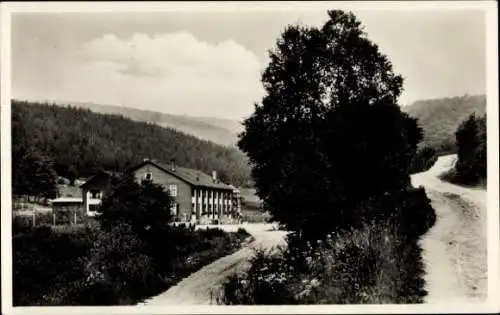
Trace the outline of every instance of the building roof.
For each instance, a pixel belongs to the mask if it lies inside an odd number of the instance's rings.
[[[170,164],[149,160],[148,159],[134,168],[134,170],[148,163],[153,165],[174,176],[188,183],[193,186],[199,187],[203,187],[228,190],[234,190],[231,186],[224,183],[218,180],[215,182],[211,176],[198,170],[182,167],[175,166],[175,171],[171,171]]]
[[[120,173],[108,171],[100,171],[99,173],[91,177],[85,182],[81,185],[80,184],[80,188],[84,188],[86,186],[90,185],[96,181],[103,178],[107,178],[109,177],[116,176]]]

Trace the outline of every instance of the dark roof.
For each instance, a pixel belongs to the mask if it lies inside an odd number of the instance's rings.
[[[215,189],[233,190],[233,187],[222,182],[218,180],[214,182],[211,176],[198,170],[175,166],[175,171],[170,170],[170,164],[155,161],[147,160],[132,169],[136,169],[148,163],[152,164],[173,176],[177,177],[193,186],[200,187],[217,188]]]
[[[82,188],[83,188],[88,185],[93,183],[97,180],[101,179],[102,178],[107,178],[119,175],[119,173],[110,171],[100,171],[99,173],[91,177],[84,183],[79,187]]]

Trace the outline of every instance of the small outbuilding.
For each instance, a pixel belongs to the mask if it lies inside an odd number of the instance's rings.
[[[85,215],[83,200],[82,198],[74,197],[61,197],[49,201],[52,207],[53,221],[53,225],[60,224],[76,224],[81,223],[85,220]]]

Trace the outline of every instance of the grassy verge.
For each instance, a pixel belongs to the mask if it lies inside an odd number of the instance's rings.
[[[362,228],[349,231],[343,234],[331,236],[315,248],[306,246],[300,255],[293,255],[288,248],[274,255],[258,252],[252,260],[252,266],[247,274],[233,276],[226,282],[223,295],[219,302],[223,304],[339,304],[360,303],[373,304],[396,303],[420,303],[425,295],[422,278],[423,266],[420,260],[420,249],[416,242],[405,241],[392,229],[381,228],[375,225],[367,225]]]
[[[164,237],[153,244],[142,243],[121,227],[111,232],[105,232],[97,224],[52,228],[48,226],[17,228],[13,229],[14,306],[82,305],[125,305],[134,304],[150,296],[161,293],[191,273],[219,258],[237,250],[249,235],[244,229],[234,233],[227,233],[219,229],[196,230],[184,226],[166,229],[163,233]]]
[[[248,272],[228,278],[223,287],[223,292],[219,300],[220,304],[232,305],[241,304],[247,305],[292,304],[397,304],[422,303],[425,295],[423,276],[424,271],[418,239],[435,223],[435,215],[423,190],[417,189],[388,200],[384,199],[379,203],[372,203],[370,207],[383,208],[392,213],[389,217],[374,219],[351,229],[330,234],[327,238],[314,244],[306,243],[293,236],[288,239],[288,246],[273,254],[260,251],[253,258]]]

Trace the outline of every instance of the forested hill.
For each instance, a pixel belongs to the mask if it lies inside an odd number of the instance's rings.
[[[12,100],[12,128],[13,162],[15,167],[16,153],[21,146],[32,148],[54,162],[54,168],[58,175],[71,178],[88,176],[102,169],[119,170],[142,161],[146,158],[168,161],[174,158],[178,165],[201,170],[210,174],[213,169],[217,171],[221,180],[236,186],[245,185],[250,177],[250,169],[245,155],[236,149],[225,147],[167,128],[150,123],[133,121],[120,115],[94,113],[87,109],[26,102]]]
[[[440,153],[456,153],[455,137],[455,133],[460,123],[469,117],[472,113],[476,113],[477,117],[486,114],[486,98],[484,95],[470,96],[465,95],[456,97],[415,101],[412,105],[402,107],[402,109],[411,116],[418,118],[420,126],[424,129],[424,138],[420,145],[432,147]]]
[[[234,147],[237,141],[237,134],[243,130],[242,124],[235,120],[205,117],[195,117],[184,115],[176,115],[126,107],[88,103],[76,102],[70,102],[69,104],[73,107],[88,109],[94,112],[104,114],[118,114],[136,121],[140,121],[154,123],[163,127],[171,128],[194,136],[198,138],[226,146],[230,146]],[[56,102],[57,105],[64,106],[68,106],[64,102]]]

